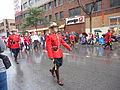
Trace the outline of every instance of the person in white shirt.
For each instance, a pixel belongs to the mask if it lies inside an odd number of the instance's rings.
[[[33,36],[31,36],[31,37],[33,45],[34,50],[36,50],[37,49],[38,51],[38,44],[40,41],[39,37],[35,31]]]

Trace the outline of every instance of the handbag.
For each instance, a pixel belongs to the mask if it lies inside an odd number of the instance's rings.
[[[11,65],[11,63],[8,57],[8,56],[1,54],[0,53],[0,57],[3,61],[3,65],[4,64],[6,69],[8,69]]]

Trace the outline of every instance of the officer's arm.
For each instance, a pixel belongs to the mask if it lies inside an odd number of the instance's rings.
[[[71,50],[71,48],[62,38],[61,40],[61,44],[69,50]]]
[[[10,48],[11,44],[10,40],[11,42],[10,37],[10,35],[8,38],[7,47]]]
[[[48,53],[48,56],[50,59],[53,58],[52,47],[51,42],[51,38],[48,36],[46,36],[46,49]]]

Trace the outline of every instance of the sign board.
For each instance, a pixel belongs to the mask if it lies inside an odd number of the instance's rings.
[[[83,23],[85,22],[85,17],[83,16],[79,16],[81,17],[70,18],[66,18],[66,25],[74,24]]]
[[[21,0],[14,0],[14,8],[15,14],[21,11]]]

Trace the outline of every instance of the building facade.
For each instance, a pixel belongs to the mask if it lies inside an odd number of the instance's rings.
[[[8,30],[8,32],[13,29],[16,29],[15,22],[15,20],[11,19],[3,19],[0,23],[0,32],[7,32]]]
[[[15,14],[16,18],[15,16],[16,22],[16,26],[19,30],[21,25],[26,15],[25,11],[30,7],[35,7],[44,8],[46,11],[44,16],[45,18],[49,23],[53,21],[56,21],[59,25],[61,29],[66,29],[64,30],[68,32],[72,32],[74,31],[79,33],[86,32],[90,32],[90,19],[86,13],[80,8],[80,6],[77,1],[79,0],[22,0],[21,3],[21,11]],[[101,29],[103,32],[104,33],[109,29],[107,28],[111,28],[117,31],[119,29],[120,25],[120,0],[94,0],[95,1],[95,5],[93,10],[92,13],[92,31],[94,32],[95,29]],[[93,0],[81,0],[83,1],[81,2],[87,12],[89,12],[91,9],[92,3],[93,5]],[[41,24],[40,23],[38,29],[42,30],[47,27]],[[34,28],[30,27],[32,28],[27,29],[32,31],[34,31]]]

